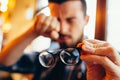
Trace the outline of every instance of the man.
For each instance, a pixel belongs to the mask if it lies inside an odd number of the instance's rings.
[[[9,65],[13,64],[18,60],[19,60],[22,55],[23,55],[22,52],[27,45],[35,38],[39,35],[41,35],[49,37],[54,41],[56,41],[60,44],[60,48],[76,47],[82,47],[81,59],[85,61],[87,69],[87,80],[112,80],[110,79],[119,80],[120,78],[119,76],[120,72],[120,57],[115,49],[112,48],[107,42],[96,40],[85,40],[83,32],[84,28],[84,27],[87,23],[89,19],[89,18],[86,14],[86,4],[85,0],[49,0],[50,2],[51,16],[45,16],[44,14],[40,14],[37,18],[35,24],[35,26],[29,29],[19,37],[17,38],[15,42],[10,44],[5,48],[3,50],[1,55],[0,56],[0,63],[4,65]],[[82,67],[81,68],[82,63],[81,61],[77,64],[74,66],[70,66],[70,67],[65,65],[60,61],[58,61],[55,67],[47,69],[41,66],[38,60],[38,58],[37,57],[34,64],[35,68],[35,80],[41,79],[52,80],[84,80],[85,78],[84,71]],[[16,47],[15,50],[12,48]],[[78,43],[82,43],[83,44],[78,44]],[[15,60],[10,60],[13,59]],[[68,70],[68,75],[67,73]],[[35,30],[35,34],[34,32]],[[19,51],[19,55],[18,53]]]
[[[84,38],[83,33],[84,27],[87,23],[89,18],[86,14],[86,4],[84,0],[82,0],[80,3],[80,0],[71,0],[67,1],[63,0],[54,1],[50,0],[51,4],[50,2],[51,15],[53,16],[45,16],[44,14],[40,14],[36,22],[36,28],[38,33],[43,35],[46,36],[50,37],[54,40],[55,40],[60,44],[60,48],[75,47],[80,41],[81,43]],[[55,67],[51,73],[54,73],[53,75],[56,74],[56,76],[54,76],[54,79],[58,80],[62,80],[66,77],[68,77],[64,80],[78,80],[77,75],[82,74],[81,79],[83,75],[84,75],[81,70],[80,64],[76,66],[70,66],[72,67],[67,66],[62,68],[63,67],[58,68],[59,66],[57,68]],[[66,71],[70,72],[69,73],[65,72],[64,68],[72,68]],[[71,74],[75,74],[73,75],[71,77]],[[79,69],[76,68],[79,66]],[[50,79],[49,77],[47,80]],[[52,76],[51,74],[49,75]],[[60,65],[62,65],[61,63]],[[38,71],[38,69],[36,70]],[[36,73],[38,74],[40,73]]]

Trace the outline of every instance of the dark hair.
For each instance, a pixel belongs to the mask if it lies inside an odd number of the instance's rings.
[[[52,2],[60,4],[67,1],[81,1],[82,5],[82,9],[84,13],[85,16],[86,14],[87,9],[86,0],[49,0],[49,2]]]

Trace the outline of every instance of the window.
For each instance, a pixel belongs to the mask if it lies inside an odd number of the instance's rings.
[[[107,41],[111,43],[119,52],[120,50],[120,35],[119,37],[120,33],[120,20],[119,22],[120,17],[120,13],[119,9],[120,5],[118,4],[120,4],[120,0],[114,0],[116,1],[112,0],[107,0],[107,33],[106,38],[107,36]]]

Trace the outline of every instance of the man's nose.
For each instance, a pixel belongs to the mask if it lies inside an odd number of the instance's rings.
[[[69,31],[69,27],[68,24],[64,23],[60,23],[60,33],[64,33],[63,34],[68,32]]]

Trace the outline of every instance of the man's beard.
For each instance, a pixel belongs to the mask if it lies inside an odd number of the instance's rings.
[[[62,49],[68,48],[69,47],[65,44],[67,43],[60,43],[61,50]]]
[[[72,42],[74,42],[70,45],[68,45],[64,42],[60,43],[60,48],[64,49],[67,48],[75,48],[79,42],[80,44],[84,38],[83,39],[83,35],[78,39],[80,40],[76,41],[76,44],[73,40]]]
[[[64,41],[63,43],[60,43],[60,48],[64,49],[68,48],[72,48],[76,47],[77,43],[72,43],[71,45],[67,45]]]

